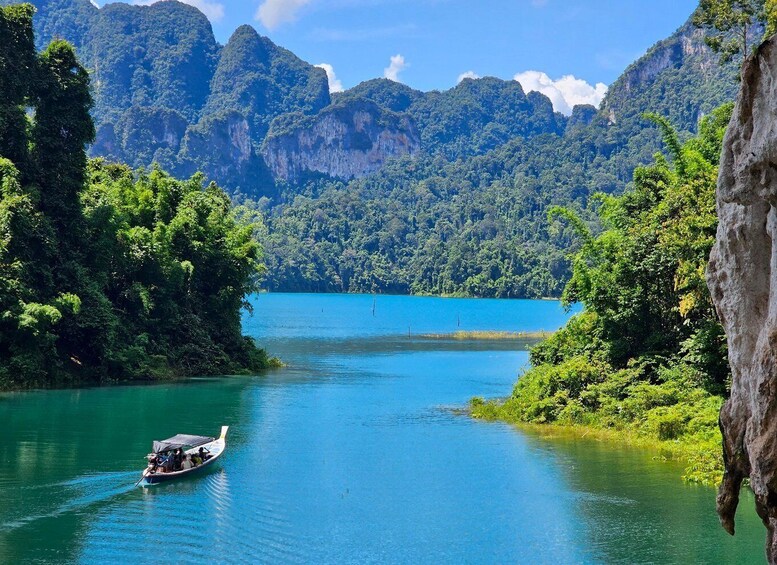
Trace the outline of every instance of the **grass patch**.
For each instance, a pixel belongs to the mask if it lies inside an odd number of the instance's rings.
[[[552,336],[554,332],[541,331],[533,332],[486,331],[457,331],[452,333],[434,334],[424,334],[419,337],[427,339],[450,340],[539,340],[543,340]]]
[[[654,452],[663,459],[680,462],[685,466],[682,479],[690,483],[715,486],[720,483],[723,471],[723,465],[721,453],[721,438],[718,429],[705,426],[698,430],[675,437],[661,436],[661,425],[650,425],[651,418],[644,418],[641,424],[629,423],[608,426],[601,422],[597,422],[595,417],[587,418],[585,423],[573,421],[546,423],[528,421],[516,412],[513,397],[503,400],[487,400],[477,397],[470,400],[470,416],[487,421],[503,421],[546,438],[562,436],[594,439],[610,443],[618,443]]]

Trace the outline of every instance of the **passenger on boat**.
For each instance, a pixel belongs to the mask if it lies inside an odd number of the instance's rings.
[[[191,459],[193,466],[197,466],[201,464],[202,463],[202,459],[199,454],[200,453],[196,453],[191,455]]]
[[[181,463],[181,470],[187,470],[192,468],[192,463],[190,455],[187,454],[183,456],[183,459]]]
[[[174,470],[176,471],[181,470],[181,466],[184,458],[182,449],[178,448],[175,452],[174,461]]]
[[[198,453],[200,458],[204,463],[209,457],[209,456],[206,452],[205,448],[201,447],[200,447]]]
[[[166,473],[173,471],[173,453],[168,451],[161,459],[161,471]]]

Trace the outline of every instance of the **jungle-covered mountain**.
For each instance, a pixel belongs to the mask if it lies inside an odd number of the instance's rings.
[[[187,176],[202,170],[210,180],[219,180],[230,192],[257,195],[273,194],[273,184],[258,150],[271,121],[286,112],[314,113],[331,103],[325,71],[304,62],[247,26],[237,29],[225,47],[217,44],[208,19],[194,7],[172,1],[143,6],[114,3],[99,9],[87,0],[37,0],[35,22],[37,42],[41,48],[54,38],[64,38],[73,44],[92,77],[96,139],[90,154],[143,167],[155,162],[174,173]]]
[[[550,227],[546,213],[550,206],[563,205],[576,210],[596,230],[595,216],[588,211],[593,193],[621,194],[631,182],[635,168],[651,162],[654,154],[661,149],[659,132],[642,115],[651,111],[668,118],[684,139],[697,130],[698,121],[723,102],[733,99],[737,85],[735,66],[720,66],[716,57],[704,44],[702,31],[687,23],[669,38],[654,46],[613,84],[600,109],[578,105],[569,118],[555,113],[557,127],[536,128],[543,114],[535,109],[530,118],[489,122],[483,116],[501,116],[505,82],[494,79],[464,80],[453,90],[424,94],[385,80],[369,81],[334,97],[335,103],[363,97],[389,109],[410,114],[420,129],[421,149],[415,156],[393,160],[376,173],[347,182],[318,180],[285,189],[286,204],[277,207],[265,202],[269,228],[264,242],[268,264],[267,287],[277,290],[350,291],[448,294],[507,297],[559,296],[569,272],[568,254],[578,245],[572,228]],[[548,99],[533,92],[535,100]]]
[[[613,84],[601,108],[578,106],[570,117],[554,112],[547,96],[525,92],[517,82],[492,78],[466,79],[448,91],[421,92],[385,79],[370,80],[342,93],[329,95],[325,72],[301,60],[245,25],[236,31],[225,46],[217,44],[206,16],[190,6],[170,0],[142,7],[114,3],[98,9],[87,0],[37,0],[36,27],[40,46],[57,36],[70,40],[93,75],[97,135],[90,154],[145,167],[156,161],[174,174],[187,176],[201,170],[241,201],[251,199],[266,216],[265,248],[268,271],[265,286],[272,290],[405,292],[526,297],[559,295],[569,270],[566,256],[574,243],[571,232],[551,233],[545,216],[548,205],[563,204],[587,214],[590,196],[595,192],[620,193],[626,188],[637,165],[648,163],[660,146],[658,132],[641,115],[648,110],[667,117],[683,136],[695,132],[700,118],[734,96],[737,83],[734,66],[722,66],[704,43],[702,32],[688,23],[669,38],[655,45]]]

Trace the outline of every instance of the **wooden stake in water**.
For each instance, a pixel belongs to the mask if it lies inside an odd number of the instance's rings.
[[[374,297],[373,300],[372,312],[372,316],[375,317],[376,301],[376,297]]]

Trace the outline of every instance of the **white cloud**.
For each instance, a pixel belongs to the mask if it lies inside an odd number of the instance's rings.
[[[384,78],[397,82],[401,82],[399,79],[399,73],[409,66],[409,65],[401,54],[397,54],[390,58],[390,65],[384,69]]]
[[[470,70],[459,75],[457,80],[457,84],[464,80],[465,79],[477,79],[481,78],[480,75],[476,74],[474,71]]]
[[[261,22],[265,28],[272,30],[284,23],[289,23],[296,19],[298,11],[304,6],[310,2],[310,0],[264,0],[256,12],[255,19]]]
[[[526,92],[537,91],[547,96],[551,101],[555,110],[566,115],[571,115],[573,106],[581,104],[590,104],[598,107],[606,94],[609,87],[602,83],[592,85],[571,75],[566,75],[556,80],[551,79],[546,73],[537,71],[525,71],[514,76],[514,80],[518,81]]]
[[[182,2],[190,5],[200,10],[210,21],[215,22],[220,21],[225,15],[224,5],[219,2],[211,0],[179,0]],[[132,0],[131,3],[135,5],[151,5],[161,0]]]
[[[330,93],[342,92],[344,90],[342,83],[336,76],[333,66],[329,64],[325,63],[315,65],[316,67],[324,69],[327,75]]]

